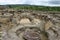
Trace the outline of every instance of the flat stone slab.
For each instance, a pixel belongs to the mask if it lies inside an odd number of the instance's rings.
[[[31,23],[29,19],[25,18],[20,20],[20,24],[27,24]]]

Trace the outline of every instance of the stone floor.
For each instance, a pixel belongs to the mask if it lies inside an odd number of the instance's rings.
[[[0,35],[1,33],[0,38],[2,40],[60,40],[60,12],[56,12],[55,10],[55,12],[51,11],[37,11],[23,10],[17,10],[9,9],[7,10],[0,10]]]

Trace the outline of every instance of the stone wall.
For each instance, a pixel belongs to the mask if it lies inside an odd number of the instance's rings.
[[[0,11],[0,28],[1,32],[0,30],[1,38],[3,40],[60,40],[60,12],[44,11],[35,11],[25,10],[21,10],[7,9],[9,10],[4,10]]]

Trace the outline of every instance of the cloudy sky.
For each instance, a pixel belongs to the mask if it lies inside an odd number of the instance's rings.
[[[60,0],[0,0],[0,5],[13,4],[25,4],[34,5],[38,5],[51,6],[60,6]]]

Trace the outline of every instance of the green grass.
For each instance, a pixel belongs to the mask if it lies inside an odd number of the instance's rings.
[[[19,10],[20,9],[24,9],[35,10],[47,11],[60,11],[60,7],[52,7],[44,6],[40,6],[28,5],[9,5],[8,4],[9,8],[13,8]]]

